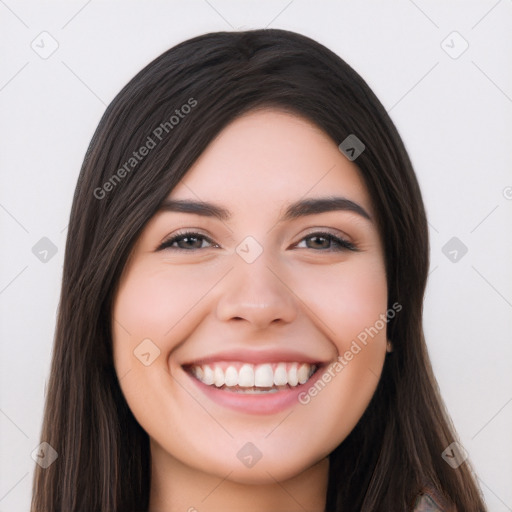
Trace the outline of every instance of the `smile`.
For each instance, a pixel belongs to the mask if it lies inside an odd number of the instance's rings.
[[[196,379],[206,385],[218,388],[227,391],[246,394],[274,393],[297,387],[307,382],[317,369],[316,365],[308,363],[290,362],[285,362],[254,364],[239,362],[230,362],[224,361],[210,364],[191,365],[188,370]]]
[[[299,394],[312,385],[323,375],[323,370],[331,361],[317,359],[311,354],[295,352],[288,350],[271,350],[253,351],[245,349],[240,349],[202,356],[204,358],[184,362],[181,367],[192,383],[208,400],[217,405],[242,414],[275,414],[297,405],[303,408],[298,399]]]

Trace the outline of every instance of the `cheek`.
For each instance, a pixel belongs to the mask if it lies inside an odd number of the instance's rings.
[[[333,343],[341,353],[348,349],[352,340],[361,335],[364,339],[364,333],[378,322],[379,337],[385,337],[386,329],[382,326],[381,315],[385,315],[387,308],[387,284],[384,266],[380,258],[368,256],[339,264],[334,268],[319,268],[313,272],[304,273],[300,280],[301,296],[307,297],[307,304],[320,320],[325,334]]]
[[[141,265],[127,271],[120,284],[114,303],[111,322],[112,329],[114,365],[122,388],[127,395],[133,391],[129,386],[133,384],[138,395],[151,386],[150,381],[154,375],[167,370],[167,354],[189,336],[194,324],[200,323],[204,313],[201,309],[202,302],[219,278],[219,270],[205,265],[186,269],[182,267],[173,269],[164,266],[155,271],[148,265]],[[129,378],[121,378],[129,373]]]
[[[376,389],[384,363],[386,351],[386,329],[387,289],[385,270],[381,259],[368,259],[339,265],[337,271],[321,269],[302,281],[303,291],[310,289],[308,305],[320,320],[317,324],[335,347],[338,355],[336,362],[329,366],[319,380],[299,397],[300,403],[304,405],[304,414],[311,417],[322,418],[322,435],[324,440],[317,449],[334,449],[350,433],[365,411]]]
[[[198,322],[196,305],[212,286],[213,278],[207,271],[196,270],[194,274],[181,268],[172,271],[167,267],[155,270],[144,264],[127,271],[120,284],[114,303],[112,314],[112,331],[114,364],[121,388],[131,410],[144,429],[149,432],[162,421],[161,412],[161,403],[167,399],[160,394],[169,387],[167,361],[167,356],[189,333],[191,322]]]
[[[207,293],[215,281],[211,271],[207,269],[196,269],[192,272],[180,269],[171,271],[165,268],[155,273],[143,268],[130,272],[120,286],[113,309],[114,343],[123,338],[129,333],[132,339],[138,339],[151,338],[163,351],[172,349],[173,340],[178,337],[174,334],[179,330],[180,324],[185,323],[194,308]]]
[[[114,309],[115,319],[126,326],[127,330],[147,334],[151,333],[160,337],[171,327],[173,318],[178,308],[187,302],[187,288],[179,287],[180,294],[171,293],[179,285],[168,277],[148,274],[143,272],[134,272],[127,277],[125,282],[120,288]]]

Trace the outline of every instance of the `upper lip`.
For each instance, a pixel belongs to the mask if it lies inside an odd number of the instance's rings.
[[[284,362],[291,362],[306,363],[320,365],[324,364],[325,362],[306,354],[296,351],[282,350],[260,350],[258,351],[246,349],[238,349],[217,353],[216,354],[188,361],[181,366],[188,366],[208,364],[225,361],[238,361],[251,364],[273,363]]]

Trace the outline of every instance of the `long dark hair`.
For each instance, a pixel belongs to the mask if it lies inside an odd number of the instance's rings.
[[[372,401],[355,429],[330,456],[330,470],[326,511],[410,511],[416,496],[427,483],[463,512],[483,511],[484,506],[467,460],[454,470],[440,455],[457,437],[443,406],[425,346],[422,324],[422,306],[429,264],[429,247],[426,217],[418,183],[402,141],[386,111],[363,79],[344,61],[322,45],[302,35],[276,28],[235,32],[210,33],[185,41],[162,54],[136,75],[112,101],[101,120],[87,151],[74,195],[66,246],[61,295],[41,438],[55,449],[60,457],[46,469],[36,466],[31,512],[120,512],[148,510],[150,483],[150,457],[148,437],[133,416],[121,392],[112,357],[111,308],[120,276],[137,238],[158,207],[216,135],[239,115],[258,108],[273,107],[299,115],[321,127],[337,145],[353,133],[367,146],[356,162],[372,200],[385,253],[389,305],[400,303],[404,309],[388,324],[388,338],[393,342],[393,352],[387,356],[381,379]],[[133,154],[143,146],[150,149],[144,156]]]

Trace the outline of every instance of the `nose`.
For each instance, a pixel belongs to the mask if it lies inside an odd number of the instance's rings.
[[[222,321],[244,321],[255,329],[259,330],[264,329],[273,324],[286,324],[291,322],[296,318],[298,309],[297,299],[290,286],[279,272],[269,266],[268,261],[262,256],[252,263],[247,263],[241,259],[235,263],[235,267],[227,276],[220,291],[216,310],[217,318]]]

